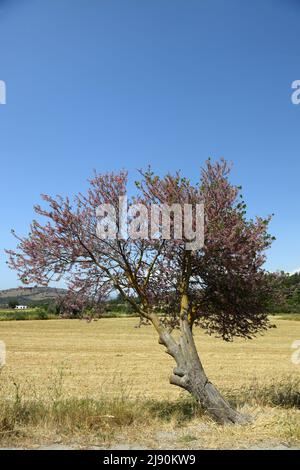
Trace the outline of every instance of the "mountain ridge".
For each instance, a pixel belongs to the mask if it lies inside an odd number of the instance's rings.
[[[66,289],[51,287],[39,287],[36,286],[32,287],[18,287],[0,290],[0,305],[3,306],[8,305],[10,301],[15,301],[19,304],[30,304],[49,303],[54,301],[59,295],[63,295],[66,293]]]

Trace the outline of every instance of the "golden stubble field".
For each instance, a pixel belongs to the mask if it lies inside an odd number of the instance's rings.
[[[300,321],[273,319],[277,327],[251,341],[239,340],[230,343],[205,335],[203,331],[196,331],[196,340],[199,352],[209,377],[227,396],[240,397],[252,390],[255,396],[242,402],[242,411],[252,415],[253,422],[246,426],[219,426],[201,412],[187,405],[185,392],[169,384],[168,379],[174,363],[158,343],[156,334],[151,326],[135,328],[139,319],[103,319],[89,323],[81,320],[0,321],[0,339],[6,343],[7,362],[0,374],[0,444],[5,447],[16,446],[31,448],[58,443],[76,448],[89,448],[94,445],[112,449],[115,445],[164,449],[231,448],[274,448],[282,446],[299,446],[300,440],[299,380],[300,366],[292,363],[292,343],[300,338]],[[258,399],[255,393],[264,390]],[[278,396],[285,404],[278,403]]]
[[[182,392],[167,381],[174,363],[158,343],[156,334],[151,326],[136,328],[137,319],[116,318],[94,321],[89,323],[83,320],[17,321],[0,322],[0,339],[6,343],[7,353],[6,375],[10,375],[18,383],[27,383],[44,392],[53,381],[53,375],[59,370],[64,374],[64,393],[68,395],[96,397],[104,391],[108,393],[117,392],[121,386],[130,388],[131,395],[159,399],[174,399]],[[200,331],[196,332],[197,346],[205,368],[211,380],[223,390],[248,386],[255,381],[263,383],[288,375],[300,376],[300,367],[291,362],[292,342],[300,338],[300,322],[275,319],[277,328],[269,330],[265,335],[249,341],[238,339],[230,343],[209,336]]]

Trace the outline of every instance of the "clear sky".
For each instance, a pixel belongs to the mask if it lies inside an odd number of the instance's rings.
[[[16,244],[10,233],[11,227],[24,236],[34,215],[32,206],[39,201],[39,193],[72,194],[84,189],[94,167],[101,171],[128,168],[132,180],[136,178],[135,169],[151,164],[160,173],[180,169],[195,181],[206,158],[224,157],[234,163],[232,181],[242,184],[250,215],[275,213],[270,231],[278,238],[268,255],[267,269],[292,271],[300,266],[300,228],[299,193],[300,163],[300,107],[291,103],[291,83],[300,78],[300,0],[0,0],[0,79],[7,83],[7,105],[0,105],[0,150],[1,166],[0,189],[1,219],[0,242],[0,289],[19,285],[16,275],[5,267],[4,248],[13,248]]]

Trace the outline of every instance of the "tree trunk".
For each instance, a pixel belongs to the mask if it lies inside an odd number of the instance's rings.
[[[197,352],[191,329],[187,320],[183,319],[181,322],[181,335],[178,344],[170,334],[164,331],[161,335],[160,342],[166,346],[168,352],[175,360],[177,365],[174,369],[169,383],[179,386],[192,394],[197,400],[200,405],[206,410],[210,417],[220,424],[245,424],[249,421],[249,417],[243,415],[231,407],[229,403],[224,399],[220,393],[208,379],[206,375]]]

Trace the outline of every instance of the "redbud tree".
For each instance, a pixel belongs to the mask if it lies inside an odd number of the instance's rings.
[[[223,160],[213,163],[209,160],[202,170],[197,184],[193,184],[179,173],[158,177],[150,169],[140,172],[140,181],[136,183],[136,194],[128,203],[129,208],[133,203],[144,204],[148,209],[153,204],[167,204],[194,205],[204,202],[204,246],[196,250],[187,249],[187,239],[137,238],[116,236],[115,238],[99,237],[97,208],[104,204],[110,204],[118,215],[119,207],[119,197],[126,195],[127,173],[95,174],[85,195],[80,193],[71,203],[70,198],[41,196],[46,203],[46,208],[39,205],[34,208],[40,219],[32,222],[28,236],[24,238],[18,236],[18,246],[16,250],[8,250],[10,267],[17,270],[20,280],[26,284],[48,285],[50,281],[66,280],[70,291],[66,298],[72,303],[70,310],[92,303],[100,312],[104,302],[111,293],[118,293],[144,319],[156,329],[159,342],[176,362],[169,382],[191,393],[211,417],[219,423],[245,423],[248,419],[229,404],[207,377],[195,345],[193,329],[198,326],[228,342],[235,337],[250,338],[269,327],[265,306],[269,295],[269,289],[263,267],[266,251],[273,239],[268,233],[269,218],[247,219],[246,206],[240,192],[241,188],[229,183],[230,166]],[[175,219],[171,211],[170,216],[170,231]],[[174,335],[174,329],[179,329],[179,334]],[[47,220],[41,224],[41,215]]]

